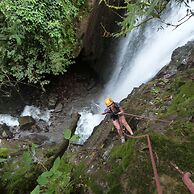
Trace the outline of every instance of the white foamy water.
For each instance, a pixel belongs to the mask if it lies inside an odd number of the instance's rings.
[[[50,115],[50,111],[48,110],[42,110],[37,107],[33,106],[34,105],[30,106],[26,105],[28,106],[25,106],[23,112],[22,111],[21,116],[30,116],[36,120],[42,120],[48,123],[49,125],[50,123],[49,124]],[[0,124],[6,124],[8,126],[12,127],[19,126],[18,118],[7,114],[0,114]]]
[[[100,106],[102,111],[105,107],[103,104],[103,102],[106,97],[112,97],[114,101],[119,101],[126,97],[131,92],[134,87],[137,87],[144,83],[148,81],[156,75],[160,69],[170,62],[171,57],[172,53],[177,47],[182,46],[190,40],[194,40],[194,16],[186,22],[181,25],[176,29],[173,27],[167,27],[158,21],[153,21],[148,24],[144,29],[138,29],[134,31],[129,34],[124,38],[120,40],[118,47],[118,52],[115,61],[111,64],[114,68],[114,72],[112,72],[112,76],[106,85],[105,89],[99,97],[99,101],[95,102]],[[103,119],[101,115],[97,114],[91,115],[90,111],[84,111],[80,114],[82,115],[80,119],[79,124],[76,130],[76,133],[80,134],[81,138],[80,142],[84,142],[91,134],[95,126],[99,124],[102,119]],[[183,6],[185,5],[179,6],[173,2],[169,7],[169,8],[163,16],[163,18],[166,22],[174,24],[178,24],[178,21],[183,18],[186,14],[187,7]],[[190,2],[189,5],[194,9],[194,2]],[[158,30],[161,26],[161,25],[165,28],[162,30]]]
[[[79,134],[80,138],[80,140],[76,143],[81,144],[82,144],[84,140],[86,140],[91,133],[93,132],[93,128],[99,124],[102,120],[104,117],[104,116],[96,114],[91,114],[93,113],[86,111],[84,111],[80,113],[82,119],[79,119],[78,124],[79,128],[79,132],[78,129],[75,133],[75,134]],[[89,130],[85,131],[85,126],[94,126],[92,127],[88,127],[88,129]]]
[[[48,110],[42,110],[37,107],[33,106],[34,105],[30,106],[27,105],[27,107],[26,105],[21,115],[22,116],[30,116],[36,120],[42,120],[46,122],[49,122],[50,116],[50,111]]]
[[[4,114],[0,114],[0,124],[6,124],[8,126],[12,127],[19,126],[18,118],[14,117],[10,115]]]

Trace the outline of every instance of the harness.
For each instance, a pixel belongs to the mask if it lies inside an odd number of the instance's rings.
[[[114,107],[116,111],[112,111],[112,109],[111,108],[107,108],[109,109],[110,118],[114,120],[114,121],[119,119],[119,118],[118,114],[117,116],[118,112],[120,112],[120,105],[118,103],[114,103]]]

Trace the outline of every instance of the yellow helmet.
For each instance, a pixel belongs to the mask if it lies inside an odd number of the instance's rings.
[[[107,107],[113,104],[113,100],[110,98],[106,98],[104,102]]]

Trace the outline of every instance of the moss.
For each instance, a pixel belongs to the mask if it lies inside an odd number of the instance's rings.
[[[155,193],[156,188],[155,187],[153,179],[153,172],[150,160],[148,154],[143,154],[137,153],[136,157],[133,160],[133,162],[131,162],[129,174],[128,179],[128,188],[131,188],[129,189],[135,191],[138,193]]]
[[[121,165],[122,169],[124,169],[128,166],[128,162],[132,156],[133,150],[133,146],[135,142],[135,140],[133,139],[128,140],[125,144],[119,145],[119,146],[114,148],[111,152],[111,160],[112,160],[116,161],[115,160],[119,159],[121,160],[120,167]]]
[[[171,114],[175,112],[179,115],[185,116],[189,116],[194,114],[194,90],[191,88],[194,88],[194,82],[191,80],[189,80],[180,87],[179,90],[172,101],[172,102],[167,111],[167,114]]]
[[[131,139],[126,142],[126,143],[113,148],[112,153],[111,151],[110,162],[112,167],[111,172],[106,177],[106,181],[108,182],[109,188],[107,192],[108,193],[122,193],[123,191],[122,185],[123,181],[121,178],[122,174],[125,172],[128,167],[130,163],[129,162],[133,155],[134,146],[135,144],[135,140],[133,139]]]
[[[123,193],[123,189],[122,185],[123,181],[122,181],[121,177],[128,167],[131,157],[132,159],[135,142],[133,139],[128,141],[124,144],[120,144],[120,145],[114,147],[110,154],[110,157],[106,163],[101,166],[99,170],[95,173],[95,176],[90,177],[90,186],[92,190],[95,194],[102,193]]]
[[[7,157],[9,153],[9,149],[7,148],[0,148],[0,157],[4,158],[8,158]]]
[[[164,174],[169,176],[174,182],[175,180],[177,184],[173,186],[173,184],[172,184],[174,191],[174,193],[187,193],[187,190],[184,185],[181,179],[181,177],[170,164],[170,162],[172,162],[176,164],[179,168],[186,172],[190,172],[194,170],[193,167],[194,156],[193,152],[194,142],[192,141],[185,141],[183,142],[175,140],[172,138],[164,135],[160,135],[156,133],[152,135],[152,143],[160,162],[160,165],[158,165],[158,170],[160,174]],[[165,192],[171,190],[167,186],[165,182],[164,185]]]
[[[130,139],[126,144],[117,146],[113,148],[109,161],[107,161],[107,165],[103,166],[103,168],[97,172],[95,177],[93,177],[92,182],[92,189],[94,193],[152,193],[156,193],[156,189],[152,167],[148,150],[144,149],[143,151],[140,149],[141,145],[145,146],[147,144],[146,139],[137,140],[135,141]],[[180,176],[172,166],[171,168],[170,162],[172,162],[179,166],[183,171],[187,172],[187,171],[191,172],[194,170],[193,167],[194,156],[193,152],[194,142],[188,140],[181,140],[181,133],[177,134],[177,138],[172,138],[176,131],[172,128],[179,124],[177,122],[167,130],[171,130],[171,134],[168,137],[168,134],[165,135],[152,132],[151,134],[152,147],[154,156],[157,167],[158,173],[161,179],[161,184],[163,188],[164,193],[168,193],[172,191],[175,193],[187,193],[187,189],[184,185]],[[185,131],[189,130],[193,126],[189,123],[185,125]]]
[[[88,184],[91,189],[93,193],[97,194],[101,194],[104,193],[103,191],[103,187],[102,189],[101,186],[100,187],[96,180],[96,178],[92,177],[91,176],[89,183],[90,184]]]
[[[182,142],[187,141],[189,141],[187,140],[192,141],[194,137],[194,123],[188,121],[184,122],[178,121],[174,121],[169,127],[169,128],[166,134],[172,138],[175,139],[175,138],[180,140]]]
[[[110,190],[107,191],[107,194],[110,194],[115,193],[116,194],[123,193],[122,188],[120,183],[118,182],[119,183],[112,185],[114,186],[111,186]]]
[[[160,157],[160,159],[167,161],[173,161],[182,167],[186,168],[184,169],[187,170],[191,170],[193,167],[194,156],[193,152],[194,142],[192,141],[182,142],[171,139],[173,138],[167,137],[162,135],[154,134],[153,139],[153,144],[157,151],[157,155],[158,153]]]
[[[113,167],[112,172],[106,177],[108,177],[109,185],[111,185],[109,192],[110,191],[117,189],[117,192],[111,192],[114,193],[132,193],[132,191],[136,193],[154,193],[155,191],[155,186],[153,180],[153,173],[150,160],[147,151],[140,151],[139,149],[143,143],[144,146],[145,144],[145,140],[143,140],[135,141],[130,139],[128,142],[130,142],[128,145],[124,146],[117,147],[112,153],[112,158],[111,162],[113,163]]]
[[[175,193],[187,193],[187,189],[184,185],[180,176],[173,167],[170,166],[170,162],[177,164],[183,171],[187,172],[187,171],[191,172],[194,170],[193,167],[194,156],[193,152],[194,142],[192,141],[177,141],[167,136],[156,133],[151,134],[152,147],[159,176],[163,178],[164,177],[168,177],[168,181],[166,178],[161,181],[164,193],[169,193],[169,191],[173,191]],[[129,166],[125,170],[126,176],[127,186],[128,190],[123,193],[129,193],[132,191],[136,193],[156,193],[156,188],[155,183],[153,177],[153,170],[151,164],[150,157],[148,151],[138,151],[138,145],[135,152],[134,150],[133,158],[129,159]]]

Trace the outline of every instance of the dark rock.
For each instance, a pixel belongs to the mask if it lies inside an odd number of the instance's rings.
[[[45,133],[49,132],[49,129],[47,125],[44,129],[44,132],[47,132]]]
[[[61,112],[63,108],[63,104],[62,103],[60,103],[58,104],[57,105],[55,108],[55,111],[56,113]]]
[[[194,123],[194,116],[191,116],[189,119],[190,122]]]
[[[38,132],[42,131],[40,127],[36,124],[34,124],[33,126],[32,124],[30,131],[34,133],[34,132]]]
[[[58,99],[56,95],[57,94],[51,94],[49,98],[48,105],[48,109],[54,109],[56,105]]]
[[[55,159],[59,156],[62,157],[62,156],[67,149],[69,145],[69,140],[65,139],[63,141],[56,152],[54,157]],[[69,128],[71,132],[71,134],[74,134],[77,126],[77,123],[79,119],[81,116],[81,115],[76,112],[77,113],[72,113],[71,118],[72,116],[72,121],[70,126]]]
[[[27,130],[31,129],[32,125],[34,125],[35,124],[35,120],[30,116],[22,116],[17,120],[19,121],[20,129],[23,130]]]
[[[48,141],[49,141],[49,138],[43,135],[37,134],[30,134],[27,136],[25,136],[20,139],[22,140],[29,141],[35,144],[39,145],[43,144]]]
[[[3,139],[12,138],[13,137],[13,133],[11,132],[9,127],[5,124],[1,125],[0,126],[0,138]]]
[[[95,83],[96,84],[94,80],[91,80],[87,87],[87,89],[88,91],[95,87]]]

